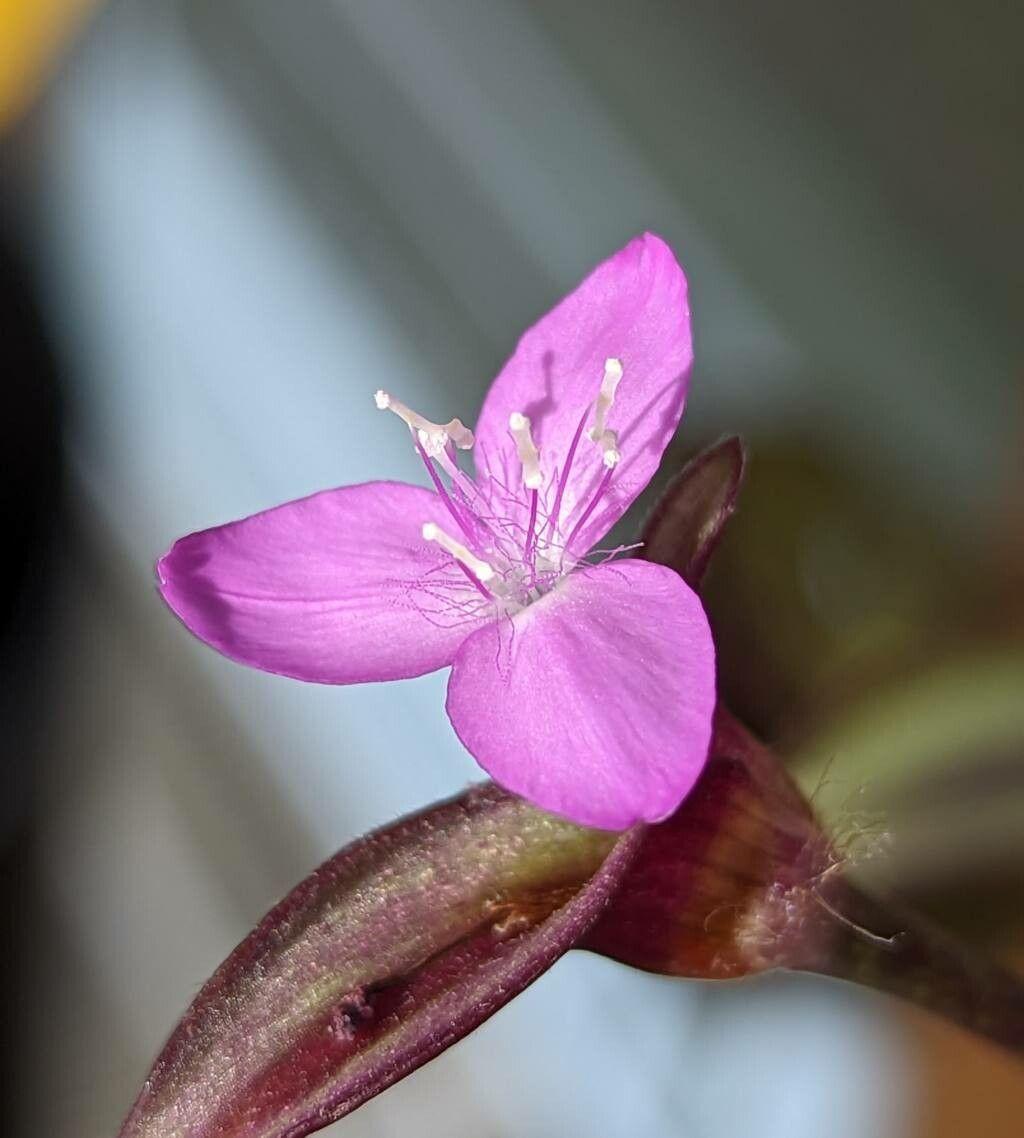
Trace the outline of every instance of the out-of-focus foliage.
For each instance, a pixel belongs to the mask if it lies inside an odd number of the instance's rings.
[[[741,508],[716,558],[707,590],[719,651],[722,691],[737,712],[790,754],[795,772],[833,828],[846,835],[862,872],[897,886],[976,937],[994,936],[999,944],[1019,921],[1024,891],[1024,702],[1024,650],[1019,593],[1021,554],[1012,517],[1018,498],[995,486],[992,519],[976,541],[958,540],[893,498],[882,500],[840,475],[822,446],[792,441],[756,448]],[[886,858],[872,861],[870,855],[885,848]]]

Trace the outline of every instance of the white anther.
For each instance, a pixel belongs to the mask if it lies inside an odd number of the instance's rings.
[[[602,453],[604,465],[609,468],[615,467],[621,459],[621,453],[618,448],[618,440],[616,432],[607,428],[597,441]]]
[[[600,442],[606,431],[606,420],[608,412],[613,404],[616,390],[623,374],[623,368],[620,360],[616,358],[610,358],[605,361],[604,373],[595,407],[594,425],[589,432],[589,438],[596,443]]]
[[[429,431],[420,427],[416,433],[421,446],[427,455],[432,458],[439,458],[443,453],[449,441],[449,436],[446,430]]]
[[[482,582],[486,582],[494,578],[495,572],[491,565],[475,556],[463,545],[454,539],[433,522],[427,522],[422,527],[422,535],[425,540],[433,542],[437,544],[465,566]]]
[[[457,417],[444,424],[437,424],[418,414],[383,390],[379,390],[373,395],[378,409],[391,411],[404,421],[430,456],[435,457],[442,452],[450,440],[458,449],[469,450],[474,444],[474,435]]]
[[[532,438],[530,419],[520,412],[513,412],[509,418],[509,429],[516,443],[518,456],[522,466],[523,480],[526,487],[532,490],[538,489],[542,486],[543,478],[539,462],[539,454]]]

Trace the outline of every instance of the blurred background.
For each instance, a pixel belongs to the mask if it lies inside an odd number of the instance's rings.
[[[0,787],[5,1093],[0,1129],[14,1138],[113,1136],[159,1045],[201,983],[259,916],[315,864],[365,829],[459,789],[477,774],[442,713],[443,674],[391,687],[318,688],[240,669],[194,643],[158,601],[150,566],[178,535],[329,486],[381,476],[420,478],[405,436],[369,399],[383,385],[432,416],[473,418],[487,385],[523,329],[596,263],[646,227],[671,241],[691,277],[697,360],[689,409],[664,475],[722,432],[742,432],[753,456],[748,485],[709,582],[724,692],[736,710],[785,754],[870,881],[898,891],[981,948],[1024,967],[1024,441],[1022,9],[992,0],[883,3],[558,0],[152,0],[0,0],[0,327],[6,385],[0,501],[8,551],[0,562],[0,669],[6,745]],[[931,1138],[1017,1135],[1024,1099],[1022,1068],[988,1046],[892,1002],[820,978],[784,977],[722,987],[657,980],[581,954],[567,959],[475,1035],[329,1132],[354,1135],[686,1138]]]

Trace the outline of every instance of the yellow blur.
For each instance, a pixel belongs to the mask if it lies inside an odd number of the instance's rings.
[[[78,27],[84,14],[91,6],[91,0],[0,0],[0,131],[5,130],[26,107],[48,77],[60,50]]]

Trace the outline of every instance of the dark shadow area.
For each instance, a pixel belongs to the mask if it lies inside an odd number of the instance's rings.
[[[59,367],[24,258],[12,235],[12,221],[6,208],[5,154],[0,150],[0,338],[4,353],[4,399],[0,422],[0,524],[4,551],[0,555],[0,720],[4,726],[0,766],[0,909],[5,915],[0,968],[3,978],[2,1086],[6,1088],[0,1101],[0,1133],[14,1133],[10,1092],[20,1075],[25,1008],[24,966],[33,950],[31,939],[16,934],[33,920],[31,807],[34,769],[42,749],[47,720],[46,699],[48,646],[53,633],[50,602],[59,549],[64,481]]]

